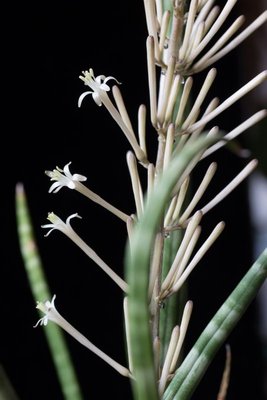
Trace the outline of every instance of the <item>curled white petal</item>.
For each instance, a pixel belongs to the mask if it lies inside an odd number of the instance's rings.
[[[45,237],[49,236],[49,235],[52,231],[56,229],[52,224],[44,224],[46,225],[41,225],[42,228],[46,228],[53,227],[44,235]]]
[[[110,80],[114,80],[117,82],[115,83],[121,84],[116,78],[112,76],[109,76],[105,78],[103,82],[103,84],[105,84]]]
[[[79,98],[78,101],[78,107],[82,107],[81,106],[83,100],[88,94],[92,94],[94,92],[90,91],[85,91],[87,92],[82,93]]]
[[[79,182],[83,181],[86,181],[87,179],[88,178],[84,176],[79,174],[73,174],[72,177],[73,180],[76,181],[81,181]]]
[[[56,181],[58,182],[54,182],[50,187],[48,192],[50,193],[54,192],[52,193],[56,193],[63,187],[60,182]]]
[[[107,91],[105,92],[110,91],[110,87],[105,83],[103,83],[100,85],[100,89],[105,91]]]
[[[34,326],[34,328],[38,326],[38,325],[42,325],[46,326],[48,322],[48,320],[47,316],[43,316],[45,317],[40,318]]]
[[[66,223],[66,225],[70,226],[70,220],[73,218],[81,218],[79,219],[83,218],[77,213],[75,213],[71,215],[67,218]]]
[[[43,317],[37,321],[37,323],[33,326],[36,327],[40,324],[46,326],[49,320],[50,318],[51,320],[51,311],[55,310],[56,312],[55,303],[54,305],[56,296],[55,294],[52,298],[51,302],[48,300],[43,303],[44,302],[37,302],[36,308],[40,310],[45,313],[44,317]]]
[[[96,78],[94,78],[96,82],[100,85],[101,85],[102,81],[104,81],[106,77],[104,76],[106,75],[101,75],[97,76]]]
[[[55,308],[55,301],[56,295],[54,294],[52,298],[51,302],[47,300],[45,303],[45,307],[50,310],[51,308]]]
[[[62,172],[64,172],[65,176],[69,177],[73,177],[72,176],[70,172],[69,165],[71,164],[71,160],[70,162],[66,164],[63,168],[63,171],[61,169],[61,173]],[[59,170],[58,166],[57,169]]]
[[[74,173],[76,174],[71,174],[70,170],[69,169],[69,165],[72,163],[70,162],[64,166],[63,171],[61,168],[57,167],[52,171],[45,171],[46,175],[49,176],[51,181],[55,181],[51,186],[49,189],[49,193],[54,192],[52,193],[56,193],[64,186],[65,186],[71,189],[75,189],[76,187],[76,183],[79,182],[86,181],[87,179],[86,177],[80,174]]]

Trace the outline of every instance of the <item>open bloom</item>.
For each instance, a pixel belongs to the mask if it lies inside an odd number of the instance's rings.
[[[52,211],[50,214],[49,212],[47,219],[51,222],[50,224],[46,224],[41,226],[43,228],[51,228],[46,234],[45,236],[48,236],[52,231],[56,229],[62,232],[68,236],[68,237],[72,238],[75,232],[73,230],[70,224],[70,220],[75,217],[80,218],[82,217],[75,213],[71,215],[67,218],[66,223],[55,214]]]
[[[52,171],[45,171],[45,174],[51,178],[50,180],[55,182],[53,183],[49,189],[49,193],[54,192],[52,193],[56,193],[64,186],[65,186],[71,189],[75,189],[76,187],[76,183],[79,182],[85,181],[88,179],[84,176],[79,174],[71,174],[69,169],[69,165],[72,163],[70,162],[64,166],[63,171],[61,168],[57,167]]]
[[[52,298],[51,302],[48,300],[43,303],[44,302],[37,302],[36,308],[40,310],[44,313],[45,313],[44,317],[38,320],[34,327],[37,327],[39,324],[42,325],[46,326],[49,320],[56,322],[57,322],[58,317],[60,317],[60,315],[57,311],[54,304],[56,296],[55,294]]]
[[[93,250],[93,249],[86,244],[73,229],[70,224],[70,220],[75,217],[82,218],[76,213],[71,215],[67,218],[66,223],[62,220],[56,215],[53,212],[49,213],[47,219],[52,223],[48,224],[42,225],[42,228],[52,228],[44,235],[47,236],[55,229],[60,231],[73,241],[76,245],[84,251],[86,255],[90,257],[113,281],[126,293],[128,289],[128,286],[125,281],[116,274]]]
[[[50,177],[50,181],[56,181],[49,187],[49,193],[54,192],[52,193],[56,193],[64,186],[65,186],[71,189],[74,189],[88,198],[93,201],[105,208],[121,219],[126,222],[129,216],[110,204],[83,184],[81,182],[88,180],[85,176],[78,174],[71,174],[69,168],[70,162],[64,166],[63,170],[58,167],[52,171],[45,171],[45,174]]]
[[[129,377],[131,376],[129,370],[114,360],[101,350],[92,343],[82,334],[75,328],[59,313],[55,307],[55,301],[56,295],[54,295],[51,302],[48,300],[44,302],[37,302],[36,308],[40,310],[45,314],[42,318],[38,320],[34,327],[36,327],[40,324],[41,325],[47,325],[48,321],[51,321],[55,323],[63,329],[73,337],[80,343],[98,356],[106,362],[117,371],[124,376]]]
[[[93,69],[91,68],[90,67],[89,71],[82,71],[82,72],[84,76],[80,76],[80,80],[81,78],[83,80],[85,85],[89,86],[92,90],[93,91],[87,91],[85,92],[79,97],[78,102],[78,106],[80,107],[83,100],[88,94],[91,94],[94,100],[98,106],[101,106],[103,100],[101,96],[105,95],[106,92],[110,91],[110,87],[108,86],[107,82],[112,79],[119,83],[114,77],[110,76],[106,77],[105,75],[100,75],[96,77],[94,75]]]
[[[88,71],[82,71],[82,75],[78,77],[83,80],[85,85],[89,86],[92,90],[84,92],[80,96],[78,100],[78,107],[80,107],[83,100],[90,93],[98,106],[104,105],[112,117],[116,122],[119,126],[125,135],[132,147],[136,155],[137,159],[145,165],[149,164],[148,163],[145,152],[143,151],[138,143],[127,115],[127,123],[125,120],[125,116],[127,112],[124,105],[122,99],[119,100],[120,105],[119,107],[117,103],[118,110],[114,105],[107,94],[110,90],[110,86],[106,83],[111,80],[115,80],[117,84],[121,84],[114,77],[110,76],[100,75],[95,78],[93,70],[91,67]],[[121,108],[123,108],[123,117],[121,114]],[[118,93],[117,95],[117,101],[118,99]],[[115,97],[115,102],[116,100],[116,94]]]

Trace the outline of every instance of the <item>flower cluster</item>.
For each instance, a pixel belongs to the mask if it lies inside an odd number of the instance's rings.
[[[166,2],[155,0],[144,0],[148,34],[146,42],[150,121],[158,140],[157,156],[151,160],[146,147],[147,129],[147,107],[141,103],[137,117],[137,131],[131,120],[116,78],[103,75],[95,76],[92,68],[83,72],[79,78],[91,89],[81,94],[78,100],[78,108],[82,105],[84,99],[89,93],[98,106],[104,105],[127,139],[131,147],[126,157],[135,205],[135,211],[129,214],[122,212],[85,186],[86,176],[73,174],[69,170],[70,162],[63,167],[44,172],[53,182],[49,189],[49,193],[57,193],[63,186],[75,190],[112,213],[126,223],[130,253],[139,245],[134,269],[138,274],[131,273],[134,290],[131,286],[131,278],[126,282],[98,256],[92,248],[86,244],[70,225],[71,218],[80,217],[77,213],[70,215],[65,222],[52,212],[48,214],[49,223],[42,226],[49,229],[47,236],[54,230],[59,230],[69,238],[115,282],[123,292],[124,316],[129,368],[124,368],[98,349],[66,321],[55,309],[55,296],[49,301],[37,304],[37,308],[46,314],[35,325],[47,325],[49,320],[55,322],[88,348],[94,352],[125,376],[142,381],[140,398],[145,398],[145,388],[149,386],[143,373],[144,366],[142,357],[135,361],[132,345],[133,341],[153,344],[153,375],[157,385],[157,396],[164,398],[164,391],[174,377],[191,316],[193,304],[191,300],[185,302],[182,315],[179,321],[171,319],[172,306],[168,300],[175,297],[206,253],[224,231],[225,221],[218,221],[202,244],[198,245],[203,217],[257,168],[257,160],[253,159],[223,188],[206,205],[199,207],[200,201],[207,190],[218,168],[217,163],[211,162],[194,193],[189,193],[193,170],[199,162],[267,116],[267,110],[259,111],[228,132],[224,132],[216,123],[216,118],[223,112],[267,79],[267,71],[261,72],[222,102],[216,97],[209,99],[210,90],[218,74],[215,66],[208,70],[198,93],[193,97],[193,75],[209,67],[232,50],[267,20],[267,12],[262,13],[254,22],[237,35],[238,31],[244,22],[244,16],[239,17],[218,37],[221,28],[230,14],[237,0],[227,0],[222,10],[214,4],[214,0],[191,0],[187,9],[185,0]],[[159,200],[166,200],[160,211],[151,200],[159,192]],[[161,336],[160,326],[161,320],[169,322],[168,332]],[[165,177],[169,187],[168,197],[160,185]],[[132,319],[144,322],[144,328],[132,327]],[[173,161],[181,159],[180,171],[175,174]],[[136,239],[140,223],[144,224],[144,235]],[[145,167],[146,187],[138,171]],[[185,161],[191,146],[194,150],[191,160]],[[211,140],[200,146],[200,135]],[[146,216],[155,211],[156,216],[153,222]],[[151,359],[151,351],[144,360]],[[210,45],[215,37],[217,42]],[[176,180],[172,186],[173,175]],[[204,103],[208,104],[203,111]]]

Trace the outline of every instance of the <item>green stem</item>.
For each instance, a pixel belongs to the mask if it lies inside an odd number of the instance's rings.
[[[217,352],[232,330],[236,325],[256,295],[259,289],[267,277],[267,247],[249,270],[212,319],[202,333],[180,367],[176,372],[172,381],[166,390],[163,397],[164,400],[186,400],[190,399],[192,394],[200,381]]]
[[[18,184],[16,188],[16,204],[17,226],[21,252],[24,264],[31,289],[35,301],[46,301],[52,298],[43,268],[41,260],[35,241],[30,215],[25,194],[24,189],[22,184]],[[82,396],[79,385],[66,343],[61,329],[55,324],[48,324],[44,330],[55,366],[63,394],[66,400],[82,400]],[[41,318],[43,313],[39,312]]]
[[[200,152],[219,139],[217,138],[210,138],[200,136],[194,143],[189,146],[185,146],[179,157],[174,157],[170,163],[168,168],[159,178],[153,191],[146,202],[144,212],[140,219],[135,226],[132,234],[131,247],[127,245],[125,257],[126,278],[129,285],[128,305],[129,315],[129,334],[130,346],[132,350],[133,380],[133,392],[136,400],[158,400],[157,380],[154,365],[153,351],[147,290],[148,290],[148,285],[151,251],[159,225],[162,219],[166,205],[173,190],[182,174],[187,170],[191,160]]]

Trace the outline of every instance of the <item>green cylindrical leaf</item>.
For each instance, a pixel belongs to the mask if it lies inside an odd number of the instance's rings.
[[[50,292],[49,288],[35,240],[29,211],[25,194],[24,189],[22,184],[18,184],[16,188],[16,204],[17,226],[21,252],[30,287],[35,301],[42,301],[51,300],[52,296]],[[48,324],[44,330],[55,366],[63,394],[66,400],[82,400],[82,395],[73,365],[62,331],[56,324]],[[38,311],[41,318],[42,313]]]
[[[207,369],[219,349],[238,322],[255,296],[267,277],[267,248],[266,248],[240,282],[209,323],[202,333],[182,364],[178,369],[172,381],[166,390],[163,397],[164,400],[189,400],[191,396]]]
[[[0,400],[19,400],[19,399],[7,375],[3,367],[0,364]]]

